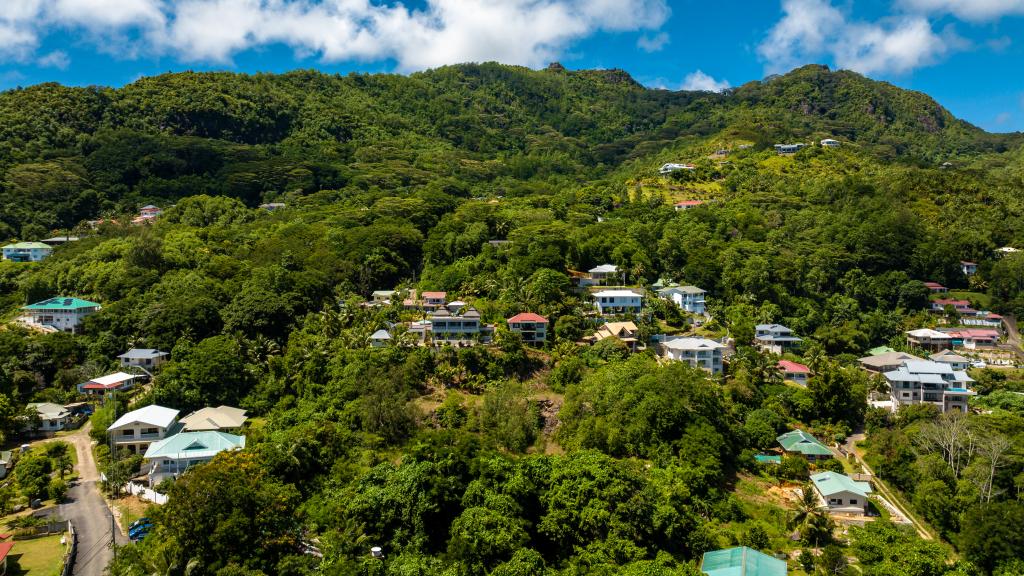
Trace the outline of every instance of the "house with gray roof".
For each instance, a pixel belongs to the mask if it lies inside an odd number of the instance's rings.
[[[704,315],[706,312],[706,304],[705,297],[706,291],[695,286],[688,285],[686,286],[670,286],[657,290],[657,294],[662,298],[670,301],[676,304],[679,308],[688,313]]]
[[[889,385],[893,408],[897,410],[902,406],[923,403],[935,405],[942,412],[953,410],[966,412],[970,397],[977,394],[968,387],[974,381],[965,371],[955,370],[951,364],[932,360],[904,360],[900,366],[883,374]]]
[[[133,348],[118,356],[121,367],[138,367],[147,370],[152,370],[167,361],[169,357],[169,353],[154,349],[145,349]]]
[[[760,324],[755,327],[755,332],[754,345],[763,351],[781,355],[786,351],[798,346],[802,339],[795,336],[792,330],[785,326],[778,324]]]

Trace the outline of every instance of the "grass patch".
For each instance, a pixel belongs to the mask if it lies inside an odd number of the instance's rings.
[[[151,504],[141,501],[137,496],[125,496],[113,501],[114,507],[118,510],[120,517],[120,525],[123,532],[127,534],[128,528],[135,520],[147,516],[147,510]]]
[[[58,534],[29,540],[19,540],[15,542],[8,559],[7,575],[12,576],[59,576],[61,572],[63,559],[66,548],[61,543],[62,534]]]

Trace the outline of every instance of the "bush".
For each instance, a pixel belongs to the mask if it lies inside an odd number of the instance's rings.
[[[57,502],[63,502],[68,491],[68,485],[63,479],[55,478],[50,481],[47,491],[49,498],[54,500]]]
[[[816,463],[816,469],[824,471],[829,471],[842,474],[844,472],[844,468],[841,462],[834,458],[830,458]]]

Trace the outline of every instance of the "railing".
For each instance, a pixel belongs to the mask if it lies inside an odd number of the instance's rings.
[[[71,521],[67,520],[67,527],[70,544],[65,554],[63,562],[63,568],[61,572],[61,576],[71,576],[73,569],[75,560],[77,553],[77,534]]]

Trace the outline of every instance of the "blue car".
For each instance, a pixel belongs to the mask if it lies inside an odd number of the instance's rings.
[[[144,523],[129,529],[128,534],[130,539],[135,540],[145,536],[154,525],[151,523]]]
[[[149,524],[151,523],[150,519],[146,517],[142,517],[131,523],[128,528],[129,531],[141,525],[145,524]]]

